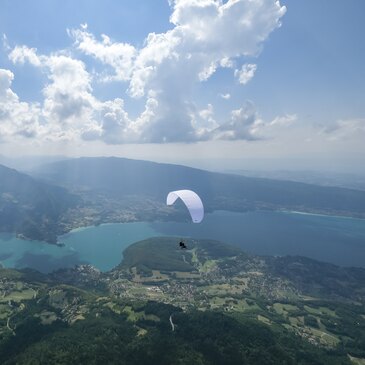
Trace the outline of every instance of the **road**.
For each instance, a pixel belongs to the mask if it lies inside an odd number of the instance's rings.
[[[10,327],[10,320],[12,316],[9,316],[7,320],[7,328],[11,331],[13,335],[15,335],[15,331]]]
[[[171,314],[169,318],[169,319],[172,329],[173,332],[175,328],[174,322],[173,324],[172,318],[173,314]]]

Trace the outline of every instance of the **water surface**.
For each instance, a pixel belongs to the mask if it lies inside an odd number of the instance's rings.
[[[261,212],[235,213],[223,211],[218,211],[212,214],[207,215],[202,223],[189,225],[182,223],[156,223],[152,225],[154,229],[166,235],[173,235],[190,236],[198,238],[212,238],[237,245],[247,252],[262,255],[300,255],[344,266],[352,266],[365,267],[365,220],[342,217],[338,217],[290,212]]]
[[[207,215],[201,224],[194,224],[190,222],[178,223],[174,222],[152,223],[143,223],[105,224],[100,226],[77,229],[61,237],[60,241],[64,243],[66,247],[59,247],[36,241],[26,241],[18,239],[12,234],[0,233],[0,261],[4,267],[18,268],[29,267],[45,272],[65,267],[72,267],[76,264],[89,263],[104,271],[109,270],[119,264],[122,258],[122,251],[132,243],[150,237],[167,235],[179,238],[187,237],[216,239],[237,245],[247,252],[263,255],[302,255],[323,261],[335,263],[339,265],[365,267],[365,220],[340,217],[333,217],[285,212],[259,212],[237,213],[219,211]]]

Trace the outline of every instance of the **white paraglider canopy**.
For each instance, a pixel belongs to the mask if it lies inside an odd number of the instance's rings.
[[[168,194],[166,204],[169,205],[173,205],[178,198],[182,200],[188,209],[192,219],[193,223],[199,223],[203,220],[204,214],[204,209],[202,201],[198,195],[194,192],[190,190],[179,190],[177,191],[173,191]]]

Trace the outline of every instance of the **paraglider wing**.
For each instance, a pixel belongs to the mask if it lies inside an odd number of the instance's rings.
[[[188,209],[192,219],[193,223],[200,223],[204,216],[204,209],[203,204],[199,196],[194,192],[190,190],[180,190],[176,191],[173,191],[168,194],[166,204],[169,205],[173,205],[178,198],[182,200]]]

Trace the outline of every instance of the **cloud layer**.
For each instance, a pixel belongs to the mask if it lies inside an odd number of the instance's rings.
[[[287,10],[274,0],[177,0],[169,2],[172,10],[170,21],[173,27],[165,33],[151,33],[146,37],[143,47],[138,48],[130,44],[114,41],[104,34],[97,38],[85,25],[67,31],[74,45],[67,51],[61,50],[49,55],[38,54],[36,49],[25,46],[14,46],[9,55],[10,60],[17,64],[28,63],[42,70],[49,79],[43,90],[43,100],[38,103],[21,102],[11,87],[14,76],[10,70],[0,70],[0,139],[5,140],[19,136],[53,140],[101,140],[109,144],[192,142],[212,140],[253,140],[259,138],[259,129],[265,125],[250,102],[244,103],[231,113],[230,119],[224,121],[216,120],[214,113],[214,105],[210,104],[202,109],[192,99],[192,91],[195,85],[206,82],[220,68],[230,68],[241,84],[246,84],[254,75],[257,65],[244,62],[245,58],[258,56],[263,43],[272,31],[280,26],[280,20]],[[93,91],[93,83],[105,83],[105,88],[110,81],[119,82],[123,91],[119,98],[103,101],[95,97]],[[124,102],[125,97],[143,100],[144,109],[136,118],[130,118]],[[92,62],[97,62],[104,70],[99,73],[89,71],[85,57]],[[229,99],[230,94],[221,94],[222,98]]]

